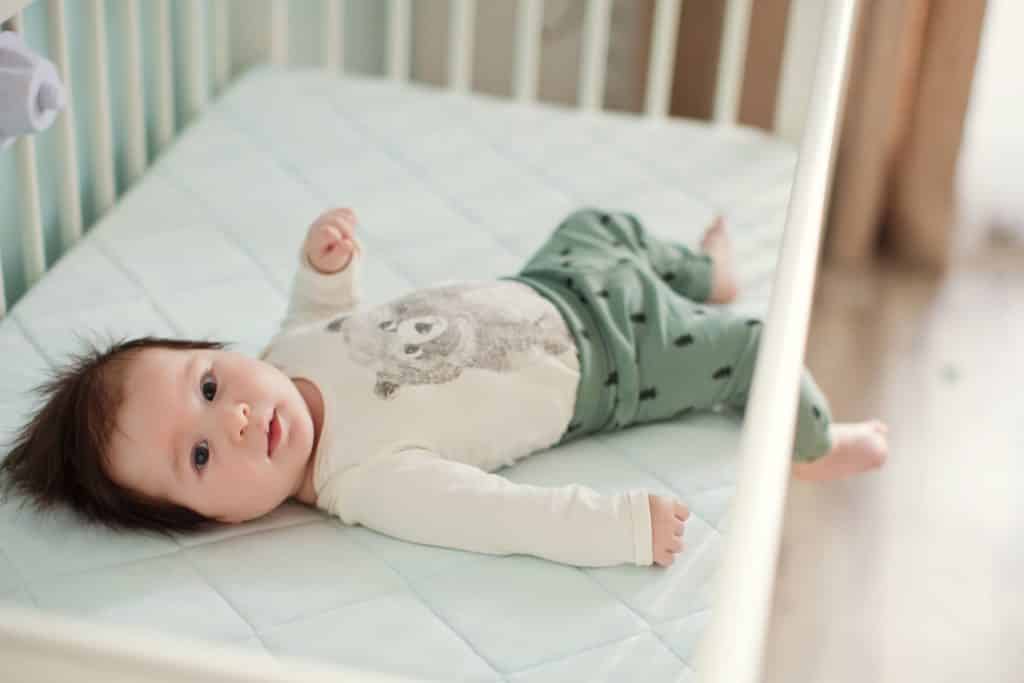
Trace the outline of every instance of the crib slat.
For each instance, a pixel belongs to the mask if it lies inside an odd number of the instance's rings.
[[[390,0],[389,7],[389,51],[388,74],[391,79],[403,81],[408,80],[410,71],[410,39],[411,8],[409,0]]]
[[[105,0],[93,0],[91,4],[90,19],[92,34],[93,110],[93,138],[94,142],[93,167],[95,202],[97,215],[102,215],[113,205],[116,195],[114,154],[112,140],[112,126],[107,48]]]
[[[271,23],[270,32],[270,54],[271,62],[278,65],[287,65],[288,61],[289,41],[289,27],[288,0],[272,0],[270,19]]]
[[[125,117],[127,130],[125,144],[127,157],[125,171],[128,184],[134,183],[143,174],[147,163],[144,112],[144,99],[139,28],[139,11],[138,0],[124,0],[124,4],[122,32],[126,42],[126,56],[125,73],[126,87],[124,95]]]
[[[814,61],[816,67],[810,97],[810,111],[800,146],[767,317],[756,358],[750,395],[744,415],[738,455],[739,468],[730,525],[720,563],[719,588],[712,610],[712,617],[696,657],[699,683],[752,683],[762,680],[761,670],[783,519],[784,499],[792,461],[792,449],[797,419],[797,393],[801,379],[820,243],[833,161],[837,147],[840,113],[856,7],[855,0],[838,0],[827,4],[829,12]],[[782,391],[788,400],[779,400]]]
[[[80,239],[83,227],[79,181],[78,163],[70,65],[68,49],[64,0],[48,0],[48,31],[55,64],[65,88],[65,107],[55,123],[58,146],[58,161],[60,168],[60,206],[62,247],[65,251]]]
[[[343,67],[344,46],[343,37],[344,5],[342,0],[325,0],[324,9],[324,14],[322,42],[324,66],[332,71],[341,71]]]
[[[664,117],[668,114],[671,89],[671,77],[674,67],[678,34],[678,29],[682,0],[658,0],[653,21],[653,34],[647,78],[645,98],[645,114],[651,117]]]
[[[207,105],[209,94],[206,60],[207,52],[205,4],[202,0],[187,0],[185,5],[186,27],[184,34],[183,54],[186,61],[185,91],[186,115],[188,120],[194,119]]]
[[[790,0],[785,32],[785,39],[780,76],[776,97],[776,106],[773,129],[774,133],[791,142],[798,142],[802,135],[810,103],[806,93],[806,84],[813,76],[815,64],[813,52],[819,41],[818,34],[827,12],[827,6],[815,0]]]
[[[727,0],[723,37],[719,62],[713,116],[716,123],[736,123],[738,116],[745,64],[752,0]]]
[[[586,10],[583,33],[583,51],[578,90],[578,103],[581,108],[587,110],[601,110],[603,103],[606,77],[607,55],[612,5],[610,0],[588,0]]]
[[[544,9],[543,0],[519,0],[516,24],[516,42],[514,92],[516,99],[522,102],[530,102],[537,98],[538,74],[540,58],[541,36]]]
[[[214,12],[213,16],[214,30],[214,88],[217,93],[222,92],[230,78],[230,66],[231,40],[230,29],[229,4],[227,0],[214,0],[213,6]]]
[[[19,193],[23,233],[23,253],[26,283],[30,288],[45,272],[45,257],[44,253],[38,172],[34,139],[30,136],[24,136],[15,142],[18,170],[22,185]]]
[[[157,43],[155,55],[156,67],[156,92],[157,96],[156,133],[157,155],[173,140],[175,131],[174,80],[171,35],[172,27],[169,0],[157,0],[156,19],[156,29]]]
[[[7,310],[6,296],[4,282],[2,260],[2,250],[0,250],[0,321],[5,317]]]
[[[30,287],[45,273],[45,261],[38,175],[34,139],[30,136],[24,136],[17,139],[15,143],[18,172],[21,183],[21,190],[19,194],[21,214],[23,254],[26,284]],[[12,16],[10,25],[14,31],[24,34],[23,14],[19,11]]]
[[[476,0],[451,0],[450,13],[448,68],[448,77],[449,87],[457,91],[463,92],[471,90],[474,43],[474,26],[476,11]]]

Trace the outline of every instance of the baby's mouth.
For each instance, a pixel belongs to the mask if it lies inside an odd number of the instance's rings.
[[[275,410],[268,426],[267,435],[268,446],[267,447],[267,455],[270,459],[277,446],[280,440],[281,432],[280,424]]]

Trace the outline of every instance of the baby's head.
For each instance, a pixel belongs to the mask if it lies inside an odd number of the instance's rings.
[[[267,362],[225,350],[221,343],[146,337],[112,344],[104,351],[92,349],[76,357],[37,390],[44,400],[40,409],[21,430],[0,469],[7,487],[25,494],[40,507],[65,503],[87,519],[114,527],[165,531],[197,529],[204,521],[239,522],[262,516],[289,498],[311,490],[312,457],[316,432],[311,404],[320,418],[319,396],[304,379],[299,385]]]

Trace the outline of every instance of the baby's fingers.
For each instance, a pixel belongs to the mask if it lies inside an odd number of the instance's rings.
[[[320,225],[316,232],[312,235],[312,244],[315,249],[320,252],[325,252],[335,250],[346,252],[351,250],[353,246],[351,230],[333,223],[326,223]]]
[[[338,226],[347,237],[351,237],[358,222],[355,212],[347,208],[341,208],[329,211],[323,218],[327,223]]]
[[[354,244],[350,239],[343,237],[341,229],[331,224],[323,224],[311,235],[307,245],[306,253],[313,267],[323,273],[334,273],[345,267],[348,263],[354,251]]]
[[[319,225],[315,235],[316,239],[321,244],[330,243],[339,241],[343,238],[344,234],[340,226],[332,222],[327,222]]]
[[[320,245],[320,251],[327,254],[336,253],[346,254],[352,250],[353,246],[350,240],[333,235]]]
[[[353,223],[357,222],[355,213],[351,208],[345,207],[337,208],[328,211],[327,215],[333,217],[340,217],[348,221]]]

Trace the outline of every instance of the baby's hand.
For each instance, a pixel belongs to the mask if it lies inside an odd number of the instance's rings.
[[[319,272],[325,274],[332,274],[343,270],[349,263],[355,248],[352,240],[357,220],[355,213],[349,208],[340,208],[327,211],[317,218],[310,227],[304,245],[304,251],[311,265]]]
[[[684,522],[689,518],[689,511],[685,505],[673,499],[649,493],[649,502],[652,526],[653,546],[653,557],[655,564],[665,567],[671,566],[675,555],[683,549]]]

